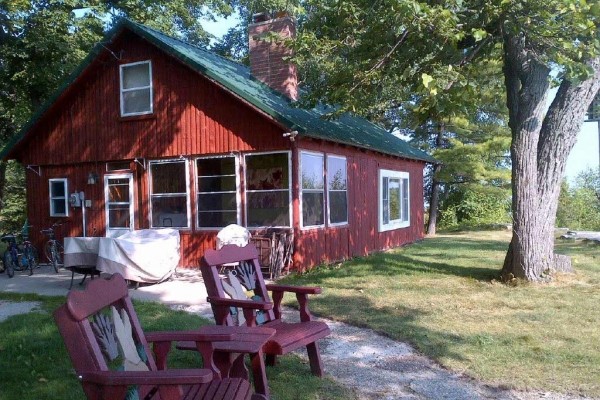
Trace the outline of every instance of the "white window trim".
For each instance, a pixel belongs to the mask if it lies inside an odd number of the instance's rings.
[[[104,176],[104,188],[105,208],[106,234],[108,235],[108,230],[117,231],[134,231],[134,214],[133,175],[132,173],[125,173],[123,174],[108,174]],[[130,220],[130,228],[116,227],[109,227],[109,209],[108,205],[109,201],[109,195],[108,180],[110,179],[128,179],[129,191],[129,196],[130,200],[129,204]]]
[[[145,61],[135,62],[134,63],[122,64],[119,66],[120,78],[120,106],[121,116],[124,117],[153,114],[153,105],[154,101],[153,94],[153,85],[152,64],[150,60]],[[123,93],[129,91],[140,90],[143,89],[150,89],[150,110],[148,111],[129,113],[125,113],[124,108],[124,102]],[[148,64],[149,68],[149,86],[143,86],[127,89],[123,89],[123,69],[129,67],[141,64]]]
[[[300,193],[299,210],[299,216],[300,228],[303,230],[317,229],[325,227],[325,211],[326,213],[325,207],[326,195],[325,191],[326,181],[325,176],[326,172],[325,167],[325,155],[324,153],[305,150],[300,150],[299,171],[299,189]],[[302,166],[303,154],[321,157],[322,159],[322,166],[323,176],[322,178],[324,187],[323,188],[323,214],[323,224],[315,225],[304,225],[303,214],[303,196],[304,190],[302,186]],[[317,192],[314,190],[310,190],[307,192]]]
[[[262,152],[248,153],[244,154],[243,159],[244,190],[244,226],[250,230],[259,230],[267,228],[291,228],[292,226],[293,213],[292,204],[292,168],[291,151],[274,151],[272,152]],[[248,192],[252,193],[257,192],[264,192],[264,190],[253,190],[249,191],[247,188],[247,179],[246,181],[247,168],[246,157],[250,156],[265,155],[270,154],[287,154],[288,158],[288,194],[289,192],[288,200],[288,213],[289,217],[288,226],[264,226],[248,227],[248,203],[247,196]]]
[[[327,206],[327,220],[328,226],[333,227],[337,227],[346,226],[349,224],[349,220],[348,213],[349,215],[348,192],[348,174],[347,157],[333,154],[327,154],[325,162],[325,175],[326,179],[325,182],[326,186]],[[332,223],[330,216],[330,199],[329,195],[330,191],[329,189],[328,172],[329,172],[328,163],[329,158],[335,158],[343,160],[346,167],[346,221],[344,222]]]
[[[67,178],[53,178],[49,180],[49,199],[50,217],[69,217],[69,199],[68,182]],[[64,186],[65,197],[64,198],[65,209],[65,213],[55,213],[53,205],[53,199],[61,199],[63,198],[58,196],[54,197],[52,195],[52,182],[62,182]]]
[[[153,229],[162,229],[166,227],[154,227],[152,223],[153,219],[152,194],[153,194],[152,181],[152,170],[151,166],[154,164],[159,164],[180,162],[184,162],[185,168],[186,190],[186,198],[187,220],[187,227],[173,227],[173,229],[182,230],[191,230],[191,213],[190,190],[189,167],[189,163],[187,159],[166,159],[164,160],[150,160],[148,163],[148,197],[149,201],[148,205],[149,209],[149,226]]]
[[[236,192],[236,222],[239,226],[241,223],[241,198],[240,165],[240,161],[238,155],[216,155],[214,156],[208,156],[198,157],[194,159],[194,174],[196,181],[196,229],[203,231],[210,231],[219,230],[225,227],[200,227],[200,213],[198,210],[198,194],[200,194],[197,181],[200,177],[198,173],[197,166],[197,160],[202,159],[223,158],[234,157],[235,163]]]
[[[380,169],[378,175],[378,218],[379,232],[389,231],[410,226],[410,215],[411,211],[410,204],[410,177],[408,172],[395,171],[384,169]],[[383,218],[382,214],[383,208],[383,189],[382,180],[384,177],[401,180],[400,200],[401,220],[393,220],[386,224],[383,223]],[[402,196],[404,188],[403,179],[408,179],[409,184],[407,189],[408,191],[408,213],[407,220],[402,220]]]

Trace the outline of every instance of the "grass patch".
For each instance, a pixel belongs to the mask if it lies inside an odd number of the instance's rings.
[[[65,299],[60,297],[46,297],[28,294],[16,294],[0,293],[0,299],[16,301],[39,301],[42,305],[40,311],[11,317],[0,323],[0,363],[1,379],[0,400],[77,399],[85,398],[84,394],[73,370],[66,351],[51,314]],[[281,364],[273,368],[266,368],[273,400],[294,400],[298,399],[329,400],[356,399],[354,394],[327,378],[319,379],[312,376],[308,365],[297,356],[291,355],[281,358]],[[146,331],[195,329],[209,323],[205,319],[180,311],[175,311],[157,303],[135,302],[136,311],[143,327]],[[201,359],[196,353],[189,351],[171,351],[168,365],[172,368],[195,368],[201,364]]]
[[[560,276],[549,285],[523,284],[511,287],[496,282],[510,238],[510,232],[480,232],[440,235],[406,247],[332,266],[318,268],[305,275],[287,277],[284,283],[323,286],[323,294],[312,298],[311,310],[318,314],[359,326],[369,327],[394,339],[407,341],[448,368],[462,372],[491,384],[522,389],[542,389],[574,394],[600,396],[600,273],[600,247],[579,242],[559,242],[557,252],[571,255],[578,274]]]

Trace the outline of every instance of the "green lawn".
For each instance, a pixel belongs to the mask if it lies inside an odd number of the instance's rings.
[[[0,298],[18,301],[34,300],[43,302],[43,312],[36,312],[12,317],[0,324],[0,400],[30,400],[51,399],[64,400],[85,398],[79,382],[76,378],[58,332],[50,313],[61,304],[64,299],[53,297],[43,297],[31,295],[15,295],[0,293]],[[321,380],[310,375],[309,365],[294,355],[280,358],[281,363],[273,368],[266,368],[273,399],[288,400],[304,399],[325,400],[335,400],[354,399],[356,395],[327,378]],[[173,311],[159,304],[135,302],[135,306],[143,327],[148,331],[180,329],[194,329],[209,322],[196,316],[180,311]],[[168,366],[183,368],[192,368],[200,365],[200,358],[193,352],[174,351]],[[1,274],[0,279],[7,279]]]
[[[542,389],[574,394],[600,395],[600,246],[558,242],[558,252],[572,255],[577,274],[573,276],[562,276],[549,285],[520,284],[512,287],[496,282],[509,239],[507,232],[471,232],[462,234],[440,235],[406,247],[333,266],[319,268],[303,276],[292,276],[285,279],[286,283],[323,286],[323,294],[311,299],[311,310],[323,316],[355,325],[369,327],[394,339],[409,341],[424,353],[450,369],[462,372],[491,384],[522,389]]]
[[[463,372],[491,384],[530,390],[541,389],[573,394],[600,395],[600,246],[577,243],[560,243],[558,252],[572,255],[577,274],[562,276],[546,286],[521,284],[511,287],[494,281],[502,263],[509,237],[506,232],[472,232],[465,234],[441,235],[404,248],[328,267],[319,268],[303,276],[291,276],[285,279],[286,283],[324,286],[324,294],[312,297],[311,310],[329,318],[372,328],[394,339],[409,341],[425,354],[454,370]],[[83,399],[83,394],[75,377],[50,314],[60,303],[62,299],[0,293],[0,298],[19,300],[42,300],[45,312],[16,316],[0,323],[0,400],[67,399]],[[297,357],[285,356],[280,365],[267,371],[274,399],[352,399],[356,396],[328,379],[320,380],[311,376],[307,365]],[[207,322],[196,316],[170,310],[158,304],[135,303],[145,330],[192,329]],[[198,365],[198,360],[192,352],[183,352],[173,359],[171,365],[181,367]]]

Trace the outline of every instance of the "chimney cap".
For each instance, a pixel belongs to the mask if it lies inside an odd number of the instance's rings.
[[[270,20],[271,18],[270,14],[267,12],[259,12],[261,13],[256,13],[252,15],[253,24],[254,23],[264,22]]]

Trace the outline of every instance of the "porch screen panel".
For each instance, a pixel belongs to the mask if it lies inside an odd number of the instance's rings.
[[[221,228],[231,224],[238,223],[238,214],[237,191],[236,168],[235,157],[221,157],[217,158],[205,158],[196,160],[198,181],[197,186],[198,227],[207,228]]]
[[[185,160],[180,161],[156,162],[150,162],[151,184],[151,196],[152,227],[172,227],[185,228],[189,227],[188,214],[187,169]]]
[[[317,226],[324,226],[324,182],[323,155],[301,152],[301,171],[302,193],[302,221],[304,227]]]
[[[331,156],[327,156],[327,175],[328,197],[329,221],[330,224],[344,224],[348,222],[347,180],[346,157]]]
[[[130,212],[130,190],[129,179],[125,178],[118,178],[116,179],[108,178],[108,228],[130,228],[131,215]]]
[[[291,182],[289,168],[289,153],[279,153],[248,155],[245,157],[246,171],[245,177],[246,193],[246,214],[248,227],[268,227],[272,226],[285,227],[290,227],[290,204]]]

